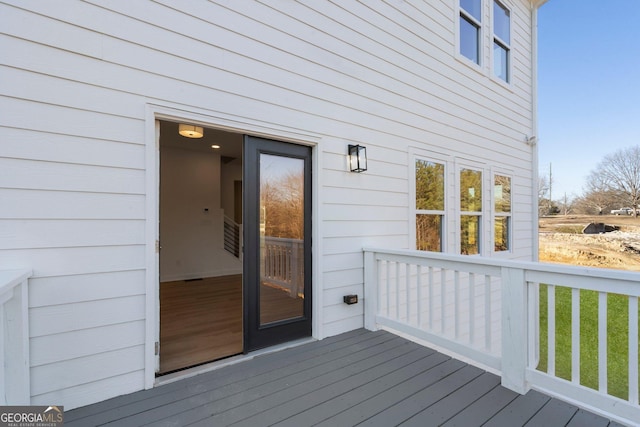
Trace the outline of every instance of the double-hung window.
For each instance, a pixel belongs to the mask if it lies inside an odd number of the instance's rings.
[[[459,20],[459,42],[460,54],[477,64],[480,65],[481,51],[482,7],[482,0],[459,0],[460,11]]]
[[[503,175],[494,175],[494,252],[501,252],[511,250],[511,207],[512,203],[511,198],[511,178]]]
[[[510,64],[511,60],[510,55],[511,51],[510,44],[511,35],[510,32],[511,22],[510,11],[501,2],[494,0],[493,3],[493,71],[495,76],[506,82],[510,82]]]
[[[420,159],[416,159],[415,164],[415,183],[416,229],[416,250],[443,252],[443,233],[445,210],[445,165],[441,163]]]
[[[460,253],[467,255],[479,254],[481,250],[482,201],[482,171],[471,169],[460,169],[460,244]]]

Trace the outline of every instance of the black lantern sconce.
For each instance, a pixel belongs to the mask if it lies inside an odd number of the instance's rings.
[[[348,145],[349,164],[351,172],[363,172],[367,170],[367,164],[366,147],[359,145]]]

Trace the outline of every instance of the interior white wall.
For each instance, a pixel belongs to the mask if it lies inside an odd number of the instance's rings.
[[[238,158],[226,164],[221,164],[221,187],[226,190],[221,192],[221,206],[227,216],[233,220],[235,212],[234,197],[234,181],[242,181],[242,159]]]
[[[239,260],[224,250],[223,243],[223,222],[224,212],[220,204],[221,196],[221,165],[220,156],[214,153],[207,153],[178,149],[171,147],[163,147],[161,152],[160,189],[160,282],[242,273],[242,266]],[[226,193],[234,191],[232,187]]]

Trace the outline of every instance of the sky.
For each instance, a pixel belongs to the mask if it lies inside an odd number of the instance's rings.
[[[640,144],[640,0],[550,0],[539,9],[538,22],[538,125],[539,173],[548,177],[551,164],[552,180],[552,200],[561,200],[565,194],[569,197],[582,196],[588,174],[596,169],[601,157],[624,148]]]

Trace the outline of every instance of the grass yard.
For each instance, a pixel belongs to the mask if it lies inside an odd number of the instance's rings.
[[[609,294],[607,304],[607,324],[608,336],[607,349],[608,393],[619,398],[628,399],[628,297],[620,295]],[[598,293],[594,291],[588,291],[582,290],[580,294],[580,384],[598,390]],[[556,322],[556,350],[555,355],[556,375],[567,380],[571,379],[571,288],[556,286],[556,306],[555,310]],[[548,323],[547,312],[548,301],[546,285],[540,285],[540,362],[537,369],[546,372],[548,364],[547,359],[547,327]]]

